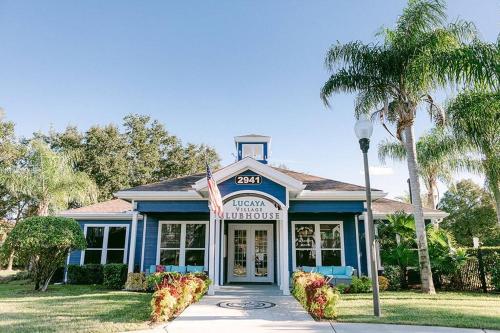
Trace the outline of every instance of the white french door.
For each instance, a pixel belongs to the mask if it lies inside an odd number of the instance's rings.
[[[274,277],[273,232],[273,225],[269,224],[229,224],[228,229],[228,282],[274,282]]]

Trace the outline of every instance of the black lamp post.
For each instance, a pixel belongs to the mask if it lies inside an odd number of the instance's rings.
[[[381,314],[379,295],[378,268],[376,256],[375,230],[373,221],[371,193],[368,160],[368,154],[370,140],[373,130],[373,125],[369,119],[359,119],[355,125],[355,133],[359,140],[360,147],[363,152],[366,195],[367,221],[368,230],[367,231],[367,235],[370,246],[370,263],[372,280],[373,296],[374,315],[380,318]]]

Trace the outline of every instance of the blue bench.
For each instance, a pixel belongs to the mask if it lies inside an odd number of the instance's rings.
[[[191,273],[200,273],[204,272],[204,266],[195,266],[189,265],[185,266],[169,265],[164,265],[163,267],[165,272],[174,272],[182,274]],[[156,273],[156,269],[157,265],[150,265],[149,269],[147,273],[151,274]]]
[[[352,277],[354,273],[354,268],[351,266],[303,266],[302,269],[305,272],[313,272],[318,273],[322,275],[327,279],[328,283],[332,283],[334,285],[343,284],[350,285],[352,281]]]

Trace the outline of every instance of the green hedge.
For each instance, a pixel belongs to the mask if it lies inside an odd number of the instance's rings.
[[[127,273],[128,269],[127,265],[123,264],[105,264],[103,270],[103,284],[106,288],[119,290],[123,289],[125,283],[127,279]]]
[[[103,266],[99,264],[87,264],[85,265],[68,265],[68,283],[73,284],[103,284]]]

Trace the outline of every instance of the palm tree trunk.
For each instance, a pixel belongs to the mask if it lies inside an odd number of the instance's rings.
[[[11,271],[12,271],[13,267],[14,257],[15,254],[13,250],[12,250],[10,254],[9,253],[9,257],[8,264],[6,270]]]
[[[421,281],[421,288],[423,293],[435,294],[435,290],[433,282],[425,228],[425,224],[424,220],[419,179],[418,174],[418,166],[416,152],[416,147],[413,130],[413,125],[405,127],[404,132],[405,145],[407,156],[407,161],[410,180],[410,185],[412,194],[415,224],[419,257]]]
[[[427,202],[428,208],[436,209],[436,199],[435,194],[437,191],[437,185],[436,180],[431,178],[428,182],[428,186],[427,191],[428,189],[427,198]]]

